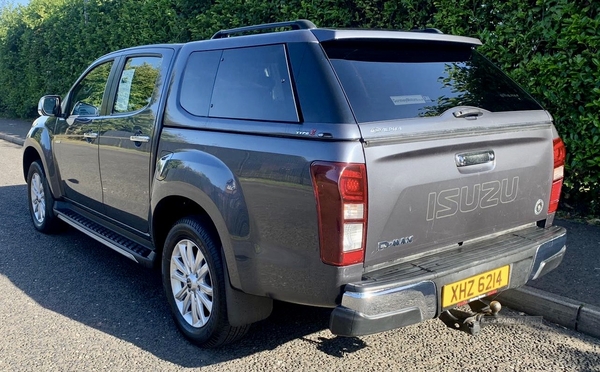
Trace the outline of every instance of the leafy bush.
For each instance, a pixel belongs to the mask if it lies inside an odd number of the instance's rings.
[[[567,146],[566,178],[563,199],[566,205],[587,214],[600,214],[597,196],[600,192],[600,33],[600,2],[585,0],[575,2],[564,0],[311,0],[273,1],[269,0],[33,0],[25,7],[4,7],[0,12],[0,85],[3,89],[0,98],[0,114],[24,117],[33,117],[38,98],[44,94],[66,92],[85,67],[97,57],[116,49],[142,44],[168,42],[181,42],[207,38],[220,29],[252,24],[302,18],[310,19],[318,25],[332,27],[361,27],[395,29],[435,27],[445,32],[481,38],[485,45],[479,49],[523,86],[554,115],[557,127]]]

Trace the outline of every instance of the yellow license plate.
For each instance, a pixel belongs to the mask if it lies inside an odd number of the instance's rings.
[[[508,285],[510,268],[508,265],[473,276],[444,286],[442,290],[442,307],[444,308],[458,304],[463,304],[475,299],[488,296],[496,293],[498,289],[502,288]]]

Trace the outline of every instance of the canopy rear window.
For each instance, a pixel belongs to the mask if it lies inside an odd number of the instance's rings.
[[[368,122],[434,116],[438,116],[447,110],[457,106],[473,106],[493,112],[529,110],[538,110],[542,109],[536,101],[490,62],[469,45],[443,42],[362,40],[334,40],[322,44],[344,88],[358,122]]]

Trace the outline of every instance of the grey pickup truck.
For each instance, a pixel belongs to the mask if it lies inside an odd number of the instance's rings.
[[[450,327],[476,334],[483,316],[494,316],[500,307],[493,297],[503,290],[518,287],[549,272],[561,262],[566,248],[566,230],[552,225],[562,188],[565,149],[549,114],[535,100],[475,50],[480,40],[443,34],[434,28],[419,31],[343,30],[317,28],[310,21],[300,20],[219,31],[212,39],[179,44],[141,46],[109,53],[92,63],[64,97],[44,95],[37,109],[41,115],[34,123],[24,144],[23,171],[28,184],[29,207],[34,227],[44,233],[57,232],[66,223],[141,265],[159,268],[172,316],[181,332],[196,344],[211,348],[243,337],[251,324],[270,316],[273,300],[331,308],[330,331],[339,336],[358,336],[384,331],[439,317]]]

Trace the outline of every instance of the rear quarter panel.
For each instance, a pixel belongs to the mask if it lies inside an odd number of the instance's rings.
[[[248,293],[292,302],[323,306],[334,306],[340,288],[347,280],[342,269],[323,264],[320,258],[316,204],[310,174],[310,164],[316,160],[342,160],[358,162],[364,161],[360,142],[339,142],[286,138],[253,134],[218,132],[184,128],[165,127],[162,132],[159,154],[173,153],[163,181],[156,182],[155,189],[160,188],[167,191],[153,194],[153,205],[168,194],[202,193],[197,198],[199,204],[210,214],[218,228],[223,227],[220,233],[232,285]],[[347,269],[357,279],[362,271],[362,265]]]
[[[266,296],[285,301],[321,306],[335,306],[341,287],[350,281],[359,280],[363,269],[362,264],[343,268],[326,265],[320,259],[317,212],[309,165],[315,160],[365,163],[359,128],[353,120],[347,104],[327,105],[327,101],[303,100],[298,97],[312,94],[310,87],[326,85],[339,96],[343,94],[319,46],[295,44],[315,39],[310,33],[289,32],[286,49],[295,83],[296,103],[304,115],[296,122],[282,122],[201,117],[192,115],[181,107],[178,96],[182,79],[175,78],[171,81],[157,156],[173,152],[173,160],[185,152],[186,160],[173,169],[168,169],[167,182],[171,174],[179,173],[178,180],[195,188],[204,195],[197,197],[206,203],[205,210],[214,209],[213,222],[223,227],[219,232],[232,286],[250,294]],[[223,40],[210,40],[184,45],[174,65],[172,76],[182,76],[190,54],[198,51],[224,48]],[[247,38],[231,38],[226,47],[240,47]],[[261,39],[267,45],[271,45],[276,34],[265,34]],[[328,77],[314,82],[315,70]],[[170,192],[176,192],[177,188],[164,188]],[[153,194],[153,205],[159,202]]]

